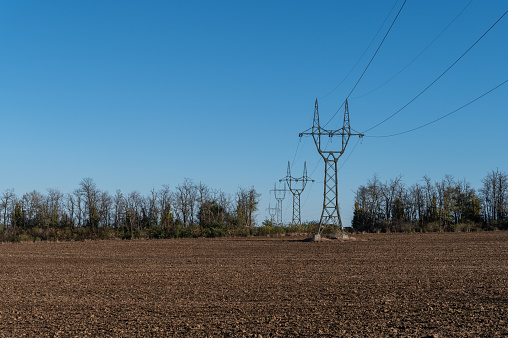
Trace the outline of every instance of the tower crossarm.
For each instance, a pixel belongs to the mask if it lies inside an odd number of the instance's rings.
[[[314,115],[314,121],[312,127],[299,134],[299,137],[306,136],[312,136],[317,149],[320,155],[326,160],[327,155],[333,154],[336,160],[343,154],[346,149],[349,140],[351,136],[358,136],[363,138],[364,134],[358,132],[350,127],[348,104],[346,99],[345,108],[344,119],[342,128],[331,130],[326,129],[320,126],[319,121],[319,115],[317,99],[316,99]],[[324,149],[321,143],[321,138],[326,136],[330,137],[339,136],[342,138],[342,144],[340,149],[332,150]]]

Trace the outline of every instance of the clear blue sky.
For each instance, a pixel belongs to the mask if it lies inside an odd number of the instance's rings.
[[[311,126],[315,101],[318,97],[322,122],[331,119],[362,73],[403,1],[399,0],[373,43],[346,81],[326,97],[354,67],[394,5],[395,1],[17,1],[0,2],[0,192],[13,187],[18,196],[33,189],[45,192],[47,188],[57,188],[65,193],[73,191],[84,177],[92,177],[102,190],[140,191],[143,195],[168,183],[172,189],[187,177],[233,194],[237,188],[254,186],[262,195],[258,223],[264,220],[274,182],[286,175],[287,160],[294,161],[293,174],[299,177],[305,160],[316,183],[308,186],[302,197],[302,219],[317,220],[321,214],[324,166],[310,138],[299,140],[298,134]],[[508,83],[475,103],[427,128],[392,138],[363,138],[339,173],[341,210],[344,225],[350,224],[355,189],[377,173],[384,182],[401,174],[409,186],[426,174],[436,181],[448,174],[467,179],[476,189],[490,169],[508,170],[506,127]],[[389,83],[365,96],[399,71],[426,47],[470,1],[413,1],[409,0],[378,53],[349,100],[351,126],[360,132],[378,123],[407,103],[444,71],[508,9],[506,1],[472,1],[462,14],[420,57]],[[410,129],[452,111],[508,79],[508,14],[462,59],[433,86],[399,114],[366,135],[385,135]],[[291,200],[289,194],[284,203],[284,221],[291,221]],[[341,128],[341,110],[327,127]],[[339,165],[348,157],[357,139],[353,139]]]

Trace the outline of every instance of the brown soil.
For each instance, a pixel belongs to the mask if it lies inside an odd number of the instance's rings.
[[[0,249],[0,336],[187,336],[358,336],[409,336],[413,337],[480,336],[508,335],[508,232],[480,232],[470,233],[355,235],[355,240],[304,241],[304,237],[164,240],[1,244]]]

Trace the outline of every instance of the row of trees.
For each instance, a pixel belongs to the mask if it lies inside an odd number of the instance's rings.
[[[183,232],[194,231],[205,235],[211,231],[222,231],[252,228],[255,224],[255,218],[260,196],[254,188],[239,188],[235,195],[230,195],[218,190],[211,189],[202,183],[196,184],[191,179],[186,179],[172,191],[166,184],[159,190],[152,189],[146,197],[136,191],[126,194],[118,190],[113,195],[106,191],[100,190],[91,178],[85,178],[79,183],[79,187],[71,193],[64,194],[57,189],[48,189],[46,195],[34,190],[18,198],[12,189],[5,190],[0,199],[0,231],[16,234],[28,229],[84,229],[92,237],[109,229],[132,237],[144,233],[150,236],[163,237],[179,236]]]
[[[482,181],[482,187],[477,191],[465,180],[456,180],[449,175],[439,182],[433,182],[425,175],[421,181],[407,187],[399,177],[383,183],[376,174],[364,186],[360,186],[356,192],[355,199],[355,210],[352,225],[355,230],[362,231],[413,231],[464,230],[476,228],[495,229],[508,229],[508,175],[498,170],[493,170],[486,175]]]

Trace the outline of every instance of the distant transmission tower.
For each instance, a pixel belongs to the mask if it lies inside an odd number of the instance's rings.
[[[282,201],[284,200],[285,196],[286,190],[284,185],[283,189],[277,188],[277,184],[275,182],[274,185],[274,189],[270,191],[275,193],[274,194],[275,198],[277,201],[277,217],[276,217],[278,225],[282,225]]]
[[[272,225],[274,224],[276,215],[277,215],[278,209],[275,207],[271,207],[270,203],[267,209],[270,217],[270,221]]]
[[[299,136],[308,135],[312,136],[318,151],[324,160],[325,164],[324,195],[323,207],[317,237],[320,238],[321,233],[326,225],[334,225],[342,233],[343,229],[339,211],[338,198],[338,168],[337,164],[338,160],[345,150],[349,140],[350,136],[357,136],[361,137],[365,136],[350,127],[348,103],[346,98],[343,124],[342,128],[335,130],[327,130],[321,127],[319,122],[318,101],[316,98],[313,125],[313,126],[304,132],[300,133]],[[341,136],[342,140],[342,146],[340,150],[325,150],[321,142],[322,135],[330,137],[337,136]]]
[[[298,178],[291,176],[290,167],[290,163],[288,160],[287,176],[279,181],[285,181],[287,185],[289,190],[293,195],[293,210],[292,225],[301,225],[300,199],[300,197],[306,186],[307,182],[311,181],[313,182],[315,181],[307,177],[307,173],[306,162],[304,162],[304,169],[303,176]]]

